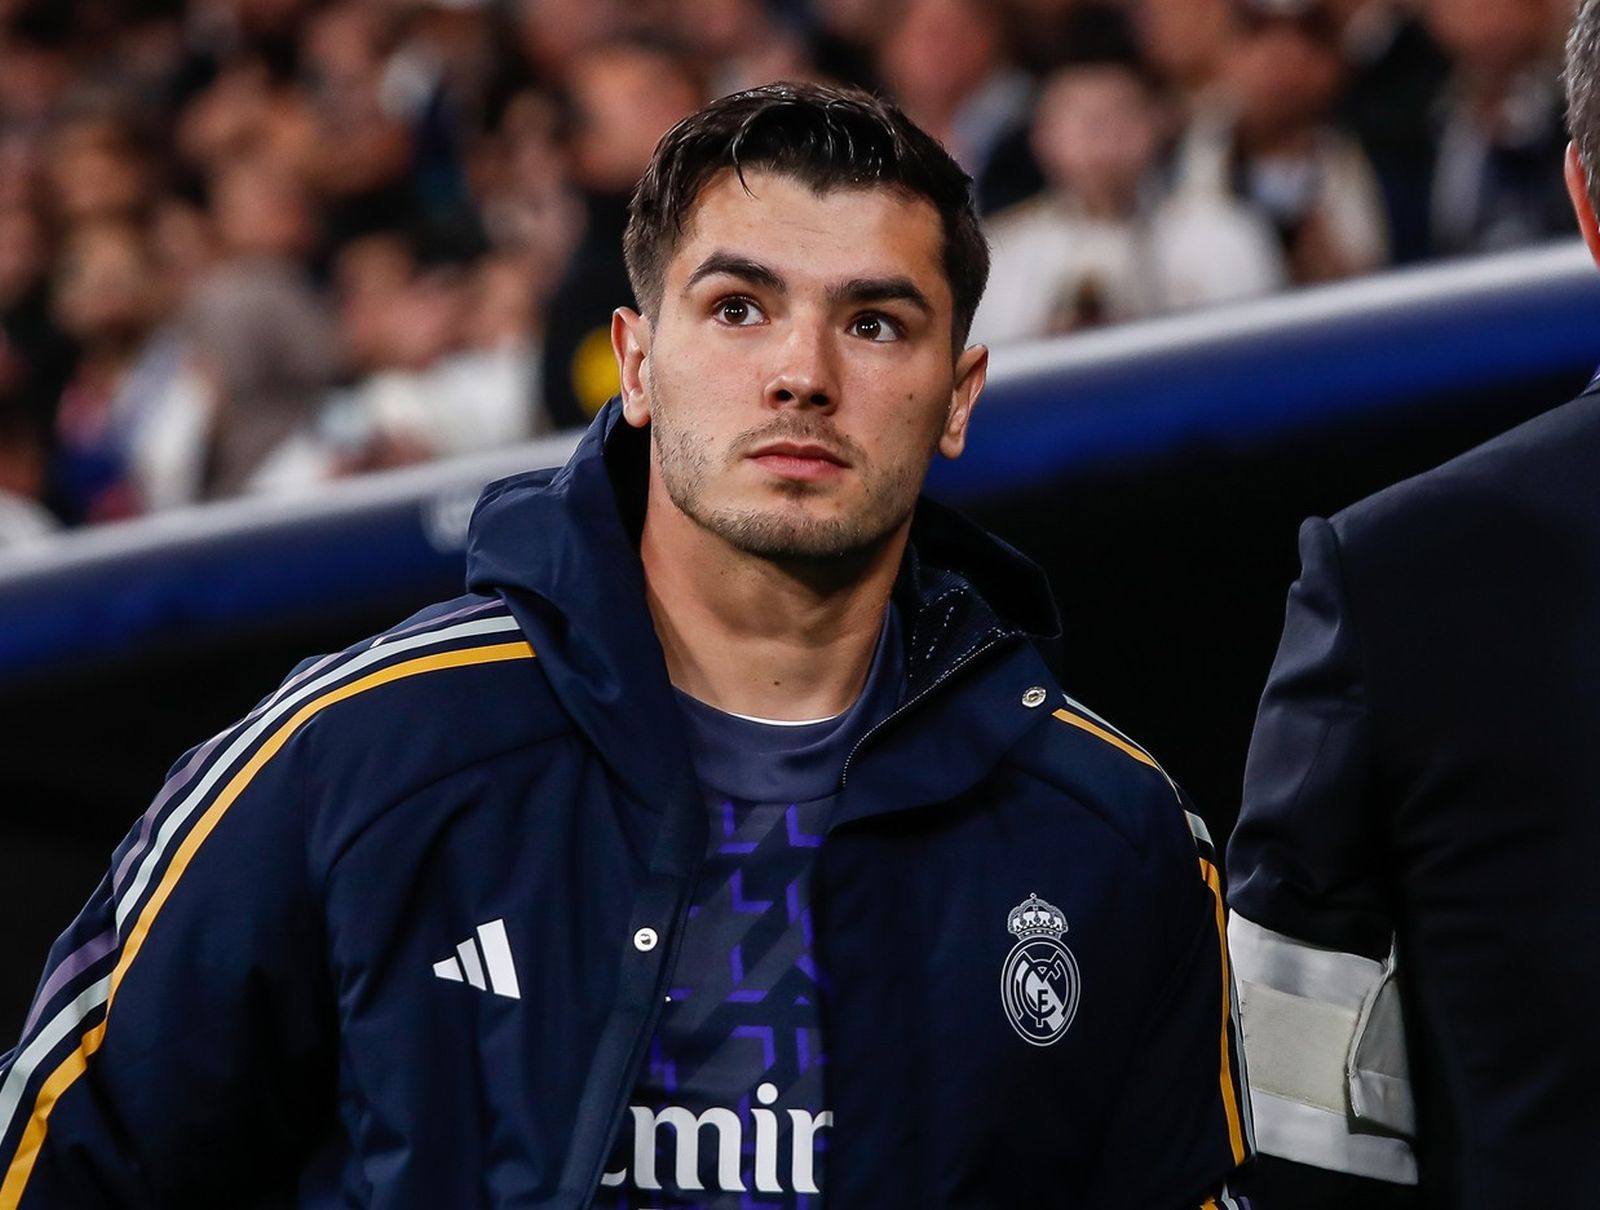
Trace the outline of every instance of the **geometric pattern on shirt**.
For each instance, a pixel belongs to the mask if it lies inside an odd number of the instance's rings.
[[[749,1123],[753,1092],[762,1084],[775,1085],[783,1195],[753,1192],[754,1131],[741,1134],[741,1172],[746,1191],[717,1193],[714,1148],[700,1149],[701,1192],[674,1188],[674,1131],[657,1131],[657,1172],[662,1191],[633,1189],[633,1128],[625,1122],[609,1171],[629,1167],[629,1178],[619,1190],[603,1190],[597,1205],[612,1210],[689,1206],[734,1210],[816,1210],[821,1197],[795,1191],[789,1179],[792,1169],[790,1108],[816,1115],[825,1109],[810,892],[811,872],[833,799],[797,804],[760,804],[720,798],[712,802],[712,836],[685,927],[670,994],[632,1104],[652,1107],[682,1105],[697,1113],[715,1105],[732,1108],[742,1123]],[[814,1182],[820,1187],[828,1138],[825,1130],[815,1136]]]

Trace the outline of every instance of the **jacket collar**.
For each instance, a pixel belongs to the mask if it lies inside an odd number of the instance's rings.
[[[555,694],[620,778],[647,804],[685,775],[687,746],[647,606],[637,546],[647,479],[648,435],[626,424],[615,399],[601,411],[564,467],[521,474],[490,485],[477,505],[468,540],[468,584],[472,591],[503,596],[533,645]],[[977,650],[1030,639],[1029,648],[1052,644],[1059,638],[1059,620],[1042,570],[1007,545],[930,499],[918,503],[907,554],[894,590],[907,644],[905,699],[924,698]]]

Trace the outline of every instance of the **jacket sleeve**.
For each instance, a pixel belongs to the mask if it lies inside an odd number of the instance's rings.
[[[1100,1174],[1087,1205],[1146,1210],[1232,1210],[1240,1204],[1228,1192],[1226,1181],[1254,1152],[1226,940],[1220,875],[1204,823],[1191,812],[1188,817],[1193,839],[1181,828],[1161,860],[1162,876],[1156,893],[1164,906],[1161,973],[1157,994],[1137,1009],[1143,1020],[1133,1063],[1124,1080],[1102,1152]]]
[[[1272,1162],[1263,1165],[1252,1198],[1257,1210],[1320,1205],[1355,1183],[1375,1205],[1411,1204],[1398,1187],[1415,1186],[1414,1119],[1404,1045],[1392,924],[1382,881],[1386,806],[1375,789],[1370,682],[1364,668],[1359,628],[1347,602],[1338,536],[1329,522],[1312,518],[1300,530],[1301,576],[1290,590],[1282,641],[1263,696],[1248,759],[1241,813],[1228,850],[1231,951],[1234,958],[1258,1147]]]
[[[296,755],[285,727],[259,711],[185,757],[116,852],[111,869],[75,922],[54,945],[18,1045],[0,1060],[0,1209],[235,1206],[284,1182],[331,1115],[334,1037],[321,934],[308,874]]]

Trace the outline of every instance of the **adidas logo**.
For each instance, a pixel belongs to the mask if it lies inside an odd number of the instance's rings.
[[[498,918],[477,926],[476,937],[470,936],[457,945],[455,955],[435,963],[433,967],[434,976],[448,981],[465,982],[480,990],[490,990],[496,995],[520,1000],[520,990],[503,919]]]

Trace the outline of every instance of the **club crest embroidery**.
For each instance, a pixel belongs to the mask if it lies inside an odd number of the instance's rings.
[[[1008,914],[1007,930],[1018,939],[1003,964],[1001,983],[1002,1000],[1007,1016],[1019,1036],[1032,1045],[1046,1046],[1060,1040],[1072,1023],[1079,1002],[1080,978],[1075,958],[1061,940],[1067,929],[1065,918],[1057,908],[1032,894]]]

